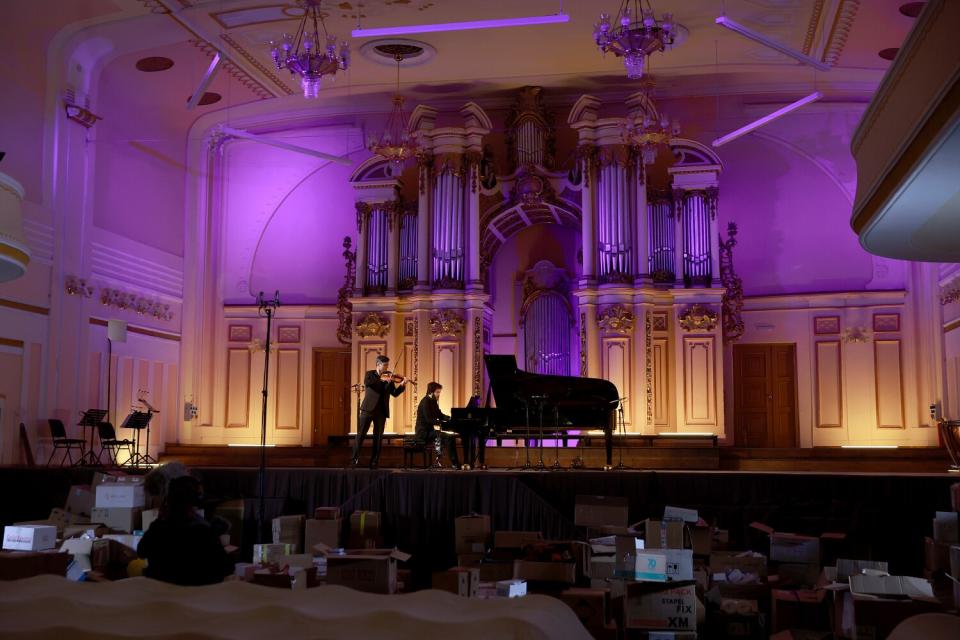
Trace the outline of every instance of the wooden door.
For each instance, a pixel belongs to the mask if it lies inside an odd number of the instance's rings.
[[[350,371],[350,352],[336,349],[315,349],[313,368],[313,445],[326,445],[330,435],[344,435],[349,433],[350,425],[349,413],[350,409],[349,375]]]
[[[736,446],[763,448],[777,447],[788,448],[798,446],[796,396],[795,345],[768,344],[734,345],[734,409]]]

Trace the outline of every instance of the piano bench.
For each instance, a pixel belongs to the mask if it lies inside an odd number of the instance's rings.
[[[404,468],[412,468],[415,455],[422,454],[423,465],[420,467],[425,469],[431,467],[430,457],[433,447],[429,444],[411,437],[405,437],[402,443],[404,460],[403,465]]]

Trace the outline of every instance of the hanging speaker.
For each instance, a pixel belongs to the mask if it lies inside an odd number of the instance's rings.
[[[113,342],[125,343],[127,340],[127,322],[122,320],[108,320],[108,339]]]

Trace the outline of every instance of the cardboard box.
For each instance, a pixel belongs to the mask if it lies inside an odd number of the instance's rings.
[[[348,546],[353,549],[378,548],[382,546],[383,542],[381,523],[381,516],[380,512],[364,511],[354,511],[350,517],[350,528]]]
[[[925,537],[924,543],[925,570],[926,569],[932,572],[937,571],[950,571],[950,556],[951,544],[942,542],[937,542],[929,537]]]
[[[229,526],[228,532],[230,539],[230,545],[237,547],[243,547],[243,542],[242,537],[244,526],[244,500],[238,499],[220,503],[213,509],[213,516],[217,518],[221,518],[227,522]]]
[[[494,535],[494,548],[499,549],[521,549],[525,546],[532,543],[538,542],[543,540],[541,532],[513,531],[497,531]]]
[[[122,481],[100,483],[96,488],[95,508],[143,508],[145,504],[145,492],[142,482]]]
[[[313,518],[317,520],[340,520],[340,507],[315,507]]]
[[[520,579],[509,579],[496,581],[496,595],[500,597],[512,598],[525,596],[527,592],[527,585],[525,581]]]
[[[483,562],[478,565],[480,582],[496,582],[502,580],[507,580],[512,579],[514,570],[513,562]]]
[[[956,582],[960,582],[960,545],[951,545],[949,552],[949,556],[950,568],[949,572]]]
[[[296,553],[300,553],[303,549],[305,516],[299,515],[294,515],[290,516],[280,516],[272,519],[272,540],[274,544],[287,544],[292,545]]]
[[[699,556],[708,556],[713,549],[713,535],[712,528],[708,526],[703,526],[695,525],[688,528],[689,537],[694,555]]]
[[[589,630],[602,628],[606,625],[609,594],[609,589],[570,588],[560,593],[560,600],[567,604],[574,612],[583,625]]]
[[[628,501],[626,497],[594,496],[577,495],[575,501],[574,522],[576,526],[591,527],[613,526],[618,527],[626,527],[628,523]]]
[[[326,556],[327,564],[326,582],[330,584],[337,584],[366,592],[390,594],[397,592],[397,562],[407,561],[411,556],[394,549],[362,549],[358,550],[347,550],[342,553],[330,553]]]
[[[480,573],[479,568],[469,568],[455,567],[446,571],[433,574],[432,588],[450,592],[463,597],[476,597],[478,590],[480,579]]]
[[[762,555],[743,555],[750,552],[737,552],[722,551],[711,553],[709,557],[709,570],[713,577],[723,573],[725,582],[727,576],[735,571],[743,575],[755,575],[762,581],[766,580],[768,575],[767,558]]]
[[[474,567],[479,567],[485,556],[483,553],[464,553],[460,554],[457,554],[458,566],[467,568]],[[512,569],[512,562],[511,567]]]
[[[311,554],[318,543],[330,548],[336,548],[341,547],[340,538],[342,524],[341,520],[339,518],[331,520],[310,519],[305,521],[304,538],[304,551]]]
[[[101,573],[107,580],[116,580],[128,577],[127,568],[130,562],[137,559],[137,553],[131,548],[115,540],[106,538],[100,538],[93,541],[90,558],[92,570]]]
[[[945,512],[937,511],[933,520],[933,541],[951,544],[960,543],[960,513],[956,512]]]
[[[607,556],[593,556],[590,561],[589,576],[592,579],[605,579],[614,577],[616,568],[616,558],[614,554]]]
[[[141,529],[141,524],[142,508],[118,507],[102,508],[104,507],[94,507],[92,514],[92,520],[102,524],[111,529],[130,533],[137,529]]]
[[[847,588],[849,583],[848,580],[850,576],[859,575],[865,572],[888,573],[888,562],[882,561],[844,559],[842,558],[837,561],[833,581],[842,582]],[[827,568],[825,568],[825,575],[827,572]]]
[[[486,515],[475,515],[462,516],[455,519],[455,545],[457,553],[481,553],[485,551],[489,542],[491,533],[490,517]]]
[[[678,549],[683,549],[686,545],[684,543],[684,531],[685,527],[683,521],[649,520],[643,521],[645,549],[661,549],[665,548]]]
[[[751,529],[764,535],[769,538],[770,550],[768,555],[771,562],[782,562],[820,565],[822,555],[828,556],[827,560],[834,561],[846,539],[846,534],[839,532],[825,532],[817,536],[809,536],[775,531],[772,527],[759,522],[754,522],[749,525]]]
[[[17,580],[47,574],[66,576],[68,567],[73,559],[69,553],[49,552],[31,552],[13,551],[11,552],[0,552],[0,581]]]
[[[930,583],[923,579],[899,576],[868,576],[858,575],[849,578],[853,621],[857,639],[868,638],[885,638],[901,622],[907,618],[919,614],[940,611],[941,606],[934,596]]]
[[[825,590],[781,590],[777,589],[771,591],[772,622],[771,633],[797,628],[825,631],[830,629],[829,609]]]
[[[645,542],[630,536],[616,536],[616,558],[619,564],[616,569],[616,575],[630,579],[651,580],[660,580],[661,571],[666,580],[676,580],[689,581],[693,580],[693,553],[692,549],[650,548],[645,546]],[[663,566],[659,565],[659,557],[663,557]]]
[[[514,561],[513,579],[520,579],[530,582],[555,582],[571,584],[576,583],[577,575],[576,562],[544,562],[524,560],[518,560]]]
[[[633,582],[625,584],[624,621],[626,629],[644,629],[695,632],[697,627],[697,602],[694,582],[662,584],[642,582]]]
[[[107,534],[100,539],[106,539],[113,540],[135,551],[136,551],[143,535],[137,535],[127,534],[123,535]]]
[[[43,524],[22,524],[4,526],[3,543],[2,548],[6,550],[23,551],[41,551],[56,548],[57,530],[55,526]]]
[[[950,489],[951,505],[951,509],[955,512],[960,512],[960,481],[951,485]]]
[[[252,561],[254,564],[267,565],[279,565],[285,563],[285,556],[289,556],[296,553],[295,546],[288,544],[255,544],[253,547],[253,556]]]
[[[78,517],[89,519],[91,516],[91,512],[95,504],[95,496],[92,488],[88,485],[75,485],[70,487],[67,499],[63,510]]]

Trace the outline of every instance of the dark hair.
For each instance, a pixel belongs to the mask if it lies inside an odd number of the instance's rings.
[[[432,395],[435,391],[443,388],[442,385],[437,382],[430,382],[427,386],[427,395]]]
[[[390,360],[388,356],[382,355],[378,355],[376,358],[376,363],[379,364],[383,363],[384,364],[389,363]]]
[[[169,482],[165,506],[166,515],[171,516],[184,515],[190,513],[192,509],[200,506],[202,501],[202,491],[200,482],[197,478],[190,476],[181,476],[173,479]]]

